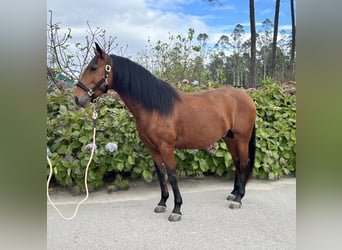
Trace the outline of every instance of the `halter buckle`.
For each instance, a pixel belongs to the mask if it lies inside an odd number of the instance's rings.
[[[92,89],[91,89],[87,92],[90,97],[92,97],[94,93]]]
[[[92,116],[93,120],[96,120],[98,116],[98,114],[96,110],[94,110]]]
[[[109,73],[111,70],[111,66],[110,65],[106,65],[105,67],[105,71]]]

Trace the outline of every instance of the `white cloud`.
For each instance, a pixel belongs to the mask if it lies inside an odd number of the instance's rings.
[[[292,29],[292,25],[282,25],[278,27],[279,32],[280,30],[291,31]]]
[[[117,41],[120,46],[128,45],[128,52],[135,53],[145,47],[149,36],[153,42],[157,42],[158,40],[167,41],[169,33],[176,35],[180,34],[184,36],[187,34],[188,28],[194,28],[198,35],[197,31],[209,33],[209,29],[201,17],[182,14],[181,12],[171,11],[162,11],[159,9],[150,7],[154,1],[135,0],[115,1],[105,0],[100,3],[88,0],[82,1],[82,5],[78,2],[62,0],[48,0],[47,7],[53,11],[54,21],[61,24],[59,25],[66,28],[70,27],[75,41],[82,40],[87,34],[87,20],[92,28],[100,27],[104,29],[108,35],[117,36]],[[157,1],[158,5],[169,6],[172,10],[173,6],[177,6],[177,2],[164,0],[165,1]]]
[[[207,33],[209,37],[208,43],[215,44],[222,34],[228,35],[232,33],[236,24],[216,26],[208,26],[206,22],[217,18],[214,13],[219,13],[216,11],[237,11],[237,7],[229,4],[229,2],[214,11],[211,6],[211,11],[207,11],[208,15],[200,16],[190,15],[184,14],[183,10],[186,6],[199,0],[128,0],[119,1],[105,0],[97,1],[85,0],[81,1],[59,0],[47,0],[47,9],[53,10],[54,22],[60,23],[60,26],[66,28],[71,27],[74,42],[82,41],[87,34],[87,20],[92,28],[99,27],[105,29],[108,36],[118,37],[116,41],[120,46],[124,46],[128,45],[126,56],[130,56],[145,48],[148,43],[147,41],[149,37],[154,45],[159,40],[167,42],[169,34],[186,36],[189,28],[195,28],[195,38],[200,33]],[[248,36],[250,24],[245,17],[241,17],[242,23]],[[279,26],[279,30],[283,29],[287,30],[291,29],[290,25]],[[261,26],[260,22],[255,26]]]

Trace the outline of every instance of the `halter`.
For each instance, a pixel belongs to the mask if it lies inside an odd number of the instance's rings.
[[[84,90],[88,94],[92,101],[97,98],[95,95],[96,90],[99,89],[102,84],[105,83],[105,89],[103,93],[105,93],[107,92],[109,88],[109,84],[107,80],[108,80],[109,74],[111,70],[110,59],[111,58],[109,54],[107,57],[107,63],[105,67],[105,73],[102,79],[91,89],[90,89],[83,84],[82,82],[78,81],[76,85],[77,86]]]

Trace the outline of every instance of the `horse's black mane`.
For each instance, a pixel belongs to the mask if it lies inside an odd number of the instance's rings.
[[[138,64],[126,58],[114,55],[111,55],[113,62],[113,68],[114,90],[120,95],[125,95],[140,103],[145,108],[150,111],[154,110],[164,115],[170,114],[173,109],[173,105],[174,101],[181,100],[176,90],[172,86],[156,77],[147,70]]]

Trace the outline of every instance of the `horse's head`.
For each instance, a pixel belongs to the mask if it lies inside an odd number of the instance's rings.
[[[84,107],[86,107],[88,103],[93,101],[99,96],[103,93],[107,92],[112,76],[110,73],[111,71],[111,57],[102,50],[96,42],[96,48],[94,48],[95,55],[89,64],[81,75],[77,84],[73,91],[74,98],[77,105]]]

